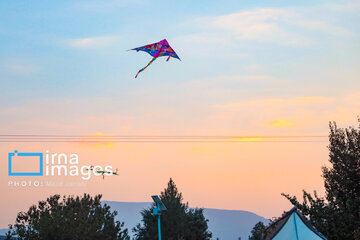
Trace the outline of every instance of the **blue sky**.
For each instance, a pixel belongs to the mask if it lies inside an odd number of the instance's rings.
[[[314,87],[337,88],[348,88],[354,81],[348,82],[339,76],[326,77],[326,69],[332,70],[336,67],[350,75],[354,75],[359,53],[357,2],[303,1],[230,1],[184,1],[173,3],[158,1],[19,1],[1,1],[0,49],[1,77],[2,87],[1,102],[10,105],[20,101],[41,97],[98,96],[115,94],[112,90],[123,91],[144,86],[148,87],[168,82],[181,82],[208,77],[230,75],[267,75],[287,79],[292,84],[314,84]],[[182,58],[183,62],[172,61],[168,64],[161,59],[147,70],[139,81],[131,79],[135,72],[147,63],[149,56],[125,51],[130,48],[160,40],[166,37]],[[80,46],[81,39],[89,39],[88,45]],[[247,18],[250,26],[242,26],[240,22]],[[246,15],[231,18],[231,14],[237,13]],[[220,16],[229,18],[218,23]],[[230,21],[240,21],[231,26]],[[246,36],[245,31],[254,31]]]

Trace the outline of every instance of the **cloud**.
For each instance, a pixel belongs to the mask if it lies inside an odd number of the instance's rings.
[[[207,39],[211,42],[224,42],[224,39],[234,39],[238,41],[245,41],[252,40],[254,41],[274,43],[281,45],[296,46],[307,46],[315,43],[314,36],[322,33],[339,36],[354,36],[355,34],[342,26],[335,24],[333,20],[329,17],[332,11],[324,6],[298,7],[276,8],[264,8],[235,12],[230,14],[218,16],[210,16],[201,18],[192,22],[197,22],[199,27],[206,30],[204,33],[198,34],[197,39]],[[322,14],[318,14],[321,9]],[[218,34],[211,34],[208,32],[216,33]]]
[[[319,96],[312,96],[308,97],[304,97],[286,98],[272,98],[256,100],[248,101],[234,102],[236,103],[221,104],[215,105],[216,108],[220,108],[233,111],[236,111],[237,108],[245,107],[264,106],[269,106],[273,107],[280,106],[303,106],[308,105],[306,106],[311,106],[315,104],[326,104],[332,102],[333,100],[332,98]]]
[[[290,11],[282,9],[277,9],[263,8],[250,11],[243,11],[232,13],[227,15],[211,17],[207,17],[200,19],[201,25],[206,26],[206,28],[224,33],[237,40],[254,40],[264,42],[270,42],[285,45],[293,45],[302,46],[311,44],[311,41],[298,34],[289,31],[282,25],[282,21],[291,17],[293,17],[293,13]]]
[[[310,20],[300,20],[295,22],[293,22],[297,25],[304,28],[311,30],[321,31],[332,35],[349,36],[354,36],[355,34],[348,30],[341,27],[332,25],[324,21]]]
[[[119,37],[115,36],[100,36],[98,37],[78,38],[65,40],[66,44],[71,47],[84,49],[95,48],[100,48],[109,47],[117,43],[120,39]]]
[[[285,120],[277,120],[270,122],[269,125],[275,127],[291,127],[295,126],[295,125]]]
[[[276,21],[284,12],[276,9],[260,9],[255,11],[245,11],[222,16],[216,17],[210,20],[210,25],[217,28],[226,29],[234,32],[239,39],[254,39],[261,38],[265,40],[276,33],[280,33],[279,27],[276,23]]]

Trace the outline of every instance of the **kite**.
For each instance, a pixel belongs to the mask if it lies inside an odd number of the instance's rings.
[[[117,168],[115,172],[111,171],[95,170],[94,170],[94,166],[90,166],[90,168],[85,170],[89,171],[95,171],[96,173],[100,173],[102,176],[104,180],[105,175],[103,174],[118,175],[116,176],[120,175],[116,172],[118,172],[118,170]]]
[[[151,44],[129,50],[136,50],[137,52],[142,51],[149,53],[149,54],[154,57],[152,59],[146,66],[139,70],[135,77],[136,79],[138,75],[138,74],[145,70],[147,67],[159,57],[165,56],[169,56],[168,57],[166,61],[169,61],[170,57],[172,57],[181,60],[175,52],[170,46],[166,39],[164,39],[156,43]]]

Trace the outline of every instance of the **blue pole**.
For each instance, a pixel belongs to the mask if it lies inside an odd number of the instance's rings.
[[[158,216],[158,230],[159,240],[161,240],[161,232],[160,219],[160,213]]]
[[[158,217],[158,233],[159,239],[157,240],[161,240],[161,229],[160,214],[161,213],[159,210]],[[158,209],[160,210],[160,206],[161,205],[157,204]]]

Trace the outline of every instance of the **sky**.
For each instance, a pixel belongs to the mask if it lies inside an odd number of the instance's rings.
[[[321,167],[328,164],[328,121],[336,121],[340,127],[356,126],[360,110],[360,15],[360,1],[175,1],[119,0],[85,1],[0,1],[0,134],[38,134],[88,136],[153,136],[260,136],[256,138],[243,138],[244,142],[128,143],[32,143],[0,142],[1,192],[7,193],[0,201],[0,227],[6,227],[15,217],[17,213],[51,194],[63,194],[102,193],[105,200],[120,201],[151,201],[150,196],[164,189],[171,176],[191,206],[225,209],[249,210],[267,218],[276,217],[292,207],[280,193],[301,196],[302,189],[324,193]],[[79,154],[81,164],[111,165],[119,169],[119,176],[106,178],[91,178],[85,187],[11,188],[7,182],[21,179],[7,175],[7,154],[15,150]],[[182,60],[159,58],[135,80],[134,75],[152,59],[147,53],[126,50],[159,41],[166,38]],[[319,141],[303,142],[266,142],[261,136],[299,136],[326,136]],[[55,181],[71,181],[65,177]]]

